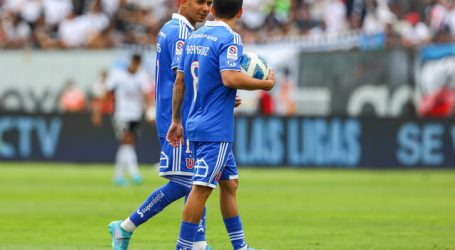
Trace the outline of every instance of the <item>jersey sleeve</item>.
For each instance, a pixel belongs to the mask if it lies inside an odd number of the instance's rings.
[[[241,55],[243,55],[243,45],[240,36],[237,34],[233,34],[228,41],[222,45],[220,49],[219,60],[219,66],[220,71],[224,71],[229,70],[239,71],[241,70],[240,63]]]
[[[184,44],[187,37],[189,33],[188,29],[182,23],[179,28],[178,34],[176,30],[173,37],[175,38],[170,40],[169,49],[172,60],[171,65],[171,69],[175,69],[178,68],[184,49]]]
[[[177,68],[177,71],[182,72],[184,72],[184,65],[186,54],[186,47],[185,45],[181,56],[180,61]]]

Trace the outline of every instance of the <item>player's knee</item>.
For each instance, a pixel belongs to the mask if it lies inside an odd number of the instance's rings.
[[[207,200],[211,193],[213,189],[209,187],[205,186],[203,186],[193,185],[191,192],[192,193],[202,199]]]
[[[220,187],[222,192],[226,192],[230,194],[235,194],[238,188],[238,180],[227,180],[225,181],[220,181]]]
[[[134,135],[128,132],[127,132],[123,135],[122,142],[124,144],[134,144]]]

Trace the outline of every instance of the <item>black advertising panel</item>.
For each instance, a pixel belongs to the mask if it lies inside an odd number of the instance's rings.
[[[239,165],[277,166],[314,167],[335,167],[354,168],[358,167],[375,168],[418,167],[436,167],[455,168],[455,121],[449,120],[418,120],[363,118],[305,118],[301,117],[289,118],[272,117],[268,118],[250,117],[237,117],[236,122],[236,134],[235,151],[236,159]]]
[[[329,118],[289,117],[242,117],[236,117],[234,152],[239,166],[267,166],[365,168],[455,168],[455,121],[447,119],[402,119],[352,118],[335,117]],[[110,119],[106,118],[101,127],[92,127],[89,115],[67,115],[55,114],[43,115],[10,114],[0,116],[0,161],[48,161],[71,162],[113,162],[118,144],[111,125]],[[139,161],[143,163],[155,163],[159,161],[160,147],[154,125],[143,122],[136,146]]]
[[[84,114],[54,114],[38,115],[18,114],[0,115],[0,159],[4,160],[47,161],[80,162],[114,162],[118,143],[114,133],[110,118],[106,117],[101,127],[95,127],[91,124],[90,115]],[[159,161],[159,156],[160,148],[154,125],[152,125],[142,122],[140,133],[136,145],[139,161],[143,163],[154,163]]]

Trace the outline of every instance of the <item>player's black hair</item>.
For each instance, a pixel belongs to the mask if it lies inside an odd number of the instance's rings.
[[[243,5],[243,0],[214,0],[213,3],[214,13],[216,17],[229,19],[234,18],[241,9]]]

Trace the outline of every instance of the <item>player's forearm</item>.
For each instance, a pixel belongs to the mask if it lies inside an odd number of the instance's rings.
[[[153,97],[147,93],[146,92],[143,96],[143,100],[145,100],[144,103],[144,110],[146,111],[150,108],[155,106],[155,102]]]
[[[223,84],[227,87],[236,89],[251,90],[269,90],[273,87],[273,83],[270,82],[272,81],[266,80],[261,80],[255,79],[237,71],[224,71],[223,73],[222,71],[222,76]]]
[[[185,87],[183,79],[183,74],[179,73],[178,72],[176,80],[174,84],[173,92],[172,105],[172,121],[177,123],[181,122],[182,112],[182,107],[185,91]]]

